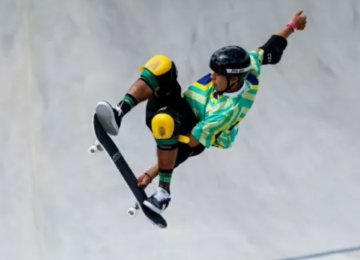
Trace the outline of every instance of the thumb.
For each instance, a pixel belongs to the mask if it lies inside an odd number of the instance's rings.
[[[296,17],[301,16],[302,12],[303,14],[303,9],[299,9],[301,10],[298,10],[295,14]]]

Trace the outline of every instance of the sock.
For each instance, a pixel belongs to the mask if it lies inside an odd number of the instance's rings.
[[[128,112],[138,104],[137,100],[130,94],[126,94],[124,98],[118,104],[122,112],[122,116],[123,116],[128,113]]]
[[[168,191],[170,194],[170,185],[173,169],[169,170],[170,169],[159,169],[159,187],[161,187]]]

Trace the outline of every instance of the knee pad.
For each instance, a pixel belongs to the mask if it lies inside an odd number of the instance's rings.
[[[145,65],[140,66],[139,70],[141,74],[140,76],[142,80],[144,80],[152,89],[155,93],[161,96],[170,93],[175,85],[178,85],[177,80],[177,69],[175,63],[171,59],[164,55],[155,55],[147,61]]]
[[[153,118],[151,122],[151,128],[152,132],[157,144],[158,148],[166,150],[171,150],[177,148],[178,142],[178,126],[174,119],[168,114],[166,113],[157,113]]]

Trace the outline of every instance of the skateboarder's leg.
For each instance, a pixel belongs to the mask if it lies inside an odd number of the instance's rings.
[[[151,132],[153,133],[153,120],[156,115],[161,114],[168,114],[172,120],[176,123],[177,131],[176,129],[175,139],[180,135],[187,136],[191,131],[198,121],[197,117],[195,116],[186,100],[182,96],[180,91],[174,91],[172,95],[165,98],[159,97],[153,94],[148,101],[146,107],[146,124]],[[174,169],[188,158],[190,154],[197,153],[197,149],[200,147],[191,148],[186,144],[177,141],[178,150],[177,148],[176,160],[172,168]],[[153,172],[159,170],[158,164],[156,168],[154,166],[150,169],[151,176],[157,176],[159,172]]]
[[[173,170],[190,156],[193,150],[186,144],[178,142],[179,135],[187,135],[196,123],[196,117],[189,113],[188,106],[185,100],[179,94],[178,98],[171,99],[171,102],[155,97],[150,98],[147,105],[146,122],[155,139],[157,146],[158,167],[153,167],[152,171],[158,170],[157,175],[159,175],[159,186],[151,197],[143,204],[152,210],[160,214],[166,209],[170,202],[170,186]]]
[[[178,140],[180,123],[181,123],[178,113],[174,109],[170,108],[163,108],[158,111],[154,116],[151,121],[150,127],[156,143],[157,149],[157,153],[159,176],[159,187],[163,188],[170,194],[170,185],[172,173],[175,165],[178,152],[178,147],[179,143]]]
[[[153,118],[151,119],[150,126],[152,133],[156,142],[157,159],[159,180],[159,185],[151,196],[144,203],[145,206],[157,213],[161,214],[167,207],[171,201],[170,190],[170,186],[172,175],[176,160],[178,150],[179,118],[174,110],[168,107],[164,107],[154,114]]]
[[[145,65],[140,68],[140,77],[135,82],[120,102],[114,107],[106,101],[100,101],[96,107],[96,113],[106,132],[112,135],[117,135],[121,124],[122,118],[138,104],[150,98],[154,94],[160,96],[171,95],[171,92],[182,90],[177,81],[177,70],[175,64],[167,57],[163,55],[155,55],[147,61]]]

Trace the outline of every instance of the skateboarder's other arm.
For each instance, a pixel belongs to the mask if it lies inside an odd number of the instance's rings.
[[[194,147],[200,144],[207,148],[211,147],[215,142],[218,134],[225,130],[228,126],[228,122],[229,114],[216,111],[209,116],[203,120],[197,123],[189,135],[190,141],[188,145],[191,147]]]
[[[272,35],[268,41],[262,46],[254,50],[259,53],[264,52],[263,56],[262,65],[273,64],[277,64],[281,59],[283,52],[287,46],[287,40],[290,35],[295,32],[295,27],[297,31],[298,30],[304,30],[307,22],[306,20],[306,16],[303,15],[303,10],[299,10],[292,16],[290,22],[281,30],[276,34]]]

